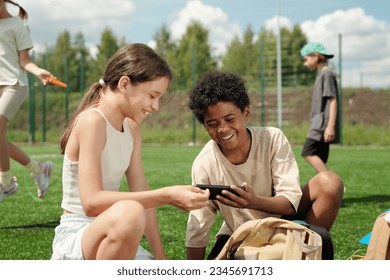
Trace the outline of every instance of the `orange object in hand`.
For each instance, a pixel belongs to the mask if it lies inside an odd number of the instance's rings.
[[[66,84],[60,81],[52,76],[48,78],[47,83],[53,85],[58,86],[64,88],[68,87],[67,86]]]

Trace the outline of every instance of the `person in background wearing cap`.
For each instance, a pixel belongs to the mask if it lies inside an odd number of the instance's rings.
[[[321,43],[308,43],[301,49],[300,53],[304,60],[304,65],[311,70],[317,70],[317,75],[312,96],[312,102],[310,116],[310,127],[301,155],[318,173],[322,171],[328,170],[326,165],[329,154],[330,143],[339,143],[338,106],[338,89],[336,77],[332,71],[328,67],[328,59],[332,58],[334,55],[327,50]]]

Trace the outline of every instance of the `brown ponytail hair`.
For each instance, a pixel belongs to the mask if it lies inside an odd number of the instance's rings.
[[[64,154],[67,143],[78,116],[82,112],[90,108],[96,107],[100,101],[100,93],[105,87],[109,87],[111,90],[115,90],[121,77],[124,76],[128,76],[132,84],[136,84],[150,81],[162,77],[166,77],[171,81],[173,78],[173,73],[166,61],[162,58],[151,48],[144,44],[137,43],[127,45],[121,48],[110,58],[105,67],[102,79],[104,83],[97,82],[91,85],[84,95],[78,107],[71,117],[65,128],[65,131],[61,139],[60,144],[61,153]]]
[[[28,18],[28,14],[25,9],[15,2],[10,0],[5,0],[3,1],[14,5],[18,7],[19,7],[19,15],[23,20],[27,20]]]

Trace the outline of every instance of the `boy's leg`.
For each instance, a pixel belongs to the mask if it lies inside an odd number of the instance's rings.
[[[328,170],[326,163],[328,158],[329,152],[329,143],[326,143],[309,138],[307,138],[304,144],[304,146],[301,155],[317,172],[317,173]]]
[[[207,258],[207,260],[212,260],[216,258],[221,251],[224,246],[230,237],[229,235],[222,235],[218,236],[216,241],[214,245]]]
[[[331,171],[323,171],[314,176],[307,184],[303,186],[302,191],[303,192],[298,211],[304,214],[305,220],[307,223],[323,227],[329,231],[331,228],[337,216],[342,200],[344,191],[342,179],[338,175]]]
[[[310,224],[309,223],[308,228],[317,233],[321,236],[322,242],[322,260],[333,260],[334,258],[334,249],[333,242],[329,233],[327,230],[321,227],[314,225]]]
[[[321,159],[321,158],[315,155],[311,156],[305,156],[304,159],[315,169],[317,173],[328,170],[327,166],[326,165]]]

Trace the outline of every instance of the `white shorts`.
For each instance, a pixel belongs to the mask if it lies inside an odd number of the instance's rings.
[[[65,214],[61,216],[60,225],[57,226],[55,230],[55,236],[53,242],[53,251],[51,259],[54,260],[83,260],[84,258],[82,252],[81,240],[85,229],[90,225],[95,218],[85,217],[87,216],[76,214]],[[139,245],[136,256],[135,260],[154,260],[153,256],[146,250]]]
[[[13,118],[20,107],[26,99],[28,95],[28,86],[20,86],[18,82],[16,85],[10,86],[0,86],[0,115],[4,117],[9,121]]]

